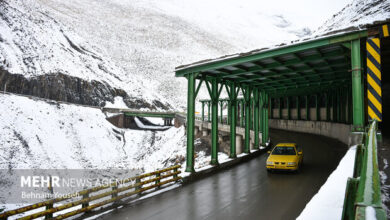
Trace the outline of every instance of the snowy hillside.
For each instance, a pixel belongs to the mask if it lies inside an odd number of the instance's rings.
[[[353,1],[327,21],[322,25],[314,33],[314,35],[319,35],[328,34],[336,31],[345,30],[357,30],[376,23],[377,22],[390,21],[390,0],[353,0]]]
[[[42,169],[57,169],[61,168],[82,169],[106,169],[111,168],[137,170],[148,172],[161,168],[184,162],[186,150],[185,145],[186,140],[184,127],[176,128],[172,127],[166,131],[148,131],[124,129],[120,129],[114,126],[106,120],[106,115],[96,108],[91,108],[53,102],[47,102],[14,95],[0,94],[0,169],[25,169],[29,168]],[[211,157],[205,156],[205,152],[199,152],[197,159],[197,168],[208,165]]]
[[[308,18],[305,22],[296,19],[297,14],[288,14],[285,9],[279,9],[263,2],[252,0],[237,1],[231,0],[216,0],[211,2],[206,0],[191,1],[171,0],[120,0],[97,1],[81,0],[28,0],[16,1],[6,0],[0,2],[1,11],[0,28],[0,64],[12,73],[18,73],[28,77],[52,73],[60,73],[88,80],[95,80],[106,83],[112,87],[122,89],[132,97],[140,97],[150,103],[156,100],[170,104],[175,108],[185,108],[186,98],[186,84],[184,79],[175,78],[173,70],[177,66],[209,58],[266,47],[310,36],[317,36],[337,30],[366,24],[389,17],[389,1],[373,0],[355,0],[323,25],[312,35],[308,26],[313,29],[321,24],[314,25]],[[200,93],[199,98],[209,98],[204,88]],[[290,3],[283,3],[287,7],[291,7]],[[313,16],[313,20],[320,20]]]
[[[293,23],[287,18],[276,11],[272,12],[265,9],[260,2],[251,0],[240,1],[224,0],[208,1],[204,0],[192,1],[170,0],[133,0],[129,1],[115,0],[102,1],[74,0],[65,1],[57,0],[38,0],[42,9],[62,23],[66,25],[92,44],[99,46],[103,55],[111,58],[128,73],[128,78],[135,76],[140,76],[157,91],[166,98],[176,107],[185,107],[186,99],[186,83],[184,78],[174,78],[174,70],[176,66],[204,59],[247,50],[281,42],[293,40],[303,35],[311,33],[309,29]],[[205,88],[200,94],[200,98],[208,98]]]
[[[32,168],[79,168],[92,169],[115,168],[137,169],[146,171],[150,171],[174,164],[177,158],[183,158],[185,154],[184,141],[184,128],[172,128],[164,132],[139,131],[126,129],[118,129],[108,122],[105,115],[98,109],[55,103],[57,102],[48,103],[14,95],[6,95],[0,94],[0,128],[1,132],[0,139],[0,169],[11,168],[15,169]]]
[[[2,68],[13,74],[19,74],[29,79],[48,74],[63,74],[68,76],[80,78],[88,82],[95,80],[107,84],[111,87],[124,90],[127,94],[133,97],[140,97],[150,103],[154,100],[158,100],[164,103],[164,99],[151,87],[146,83],[135,75],[129,77],[128,73],[111,61],[109,57],[105,57],[98,52],[98,48],[92,46],[82,38],[57,21],[48,13],[37,5],[36,1],[28,0],[23,1],[0,1],[0,63]]]

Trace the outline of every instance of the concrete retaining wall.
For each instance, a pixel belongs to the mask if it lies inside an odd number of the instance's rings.
[[[351,125],[337,123],[318,121],[311,121],[295,120],[273,119],[269,119],[269,127],[271,128],[301,132],[321,135],[336,139],[350,146],[350,139]]]
[[[107,120],[115,126],[119,128],[125,128],[124,123],[124,114],[120,114],[110,117],[106,118]]]
[[[309,108],[310,120],[316,120],[316,108]],[[326,109],[325,107],[321,107],[320,110],[320,119],[322,120],[326,120]],[[296,118],[297,120],[297,110],[296,108],[292,108],[290,109],[291,119],[295,120]],[[302,107],[301,109],[300,107],[301,118],[304,119],[306,118],[306,108]],[[277,109],[273,109],[273,117],[275,118],[279,118],[279,109],[275,108]],[[287,114],[287,109],[285,108],[283,109],[282,110],[282,117],[283,119],[287,119],[288,115]],[[332,120],[333,116],[333,110],[331,106],[330,108],[330,117]]]

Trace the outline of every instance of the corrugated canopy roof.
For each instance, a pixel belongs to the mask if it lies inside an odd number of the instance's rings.
[[[191,64],[177,67],[175,71],[177,76],[184,76],[190,73],[199,73],[196,79],[207,79],[211,77],[217,77],[221,83],[228,82],[235,82],[241,85],[249,85],[257,87],[274,97],[285,95],[297,95],[303,93],[313,92],[313,93],[336,87],[349,85],[351,81],[351,75],[350,71],[351,67],[350,51],[351,41],[366,37],[370,34],[378,34],[378,27],[371,30],[362,30],[345,33],[304,41],[289,45],[284,45],[270,49],[265,49],[255,50],[250,52],[221,57],[213,60],[206,60]]]

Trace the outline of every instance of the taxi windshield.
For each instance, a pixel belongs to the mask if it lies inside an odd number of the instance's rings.
[[[276,148],[272,151],[272,155],[296,155],[296,153],[294,147],[274,147]]]

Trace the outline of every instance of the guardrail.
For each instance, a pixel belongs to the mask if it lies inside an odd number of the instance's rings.
[[[381,195],[380,174],[379,176],[377,153],[377,121],[372,121],[367,132],[364,133],[363,143],[357,146],[355,161],[353,178],[348,179],[343,209],[342,218],[347,220],[354,219],[373,219],[386,220],[386,213],[382,206]]]
[[[163,185],[180,180],[182,178],[178,175],[182,172],[177,168],[181,168],[180,164],[168,168],[145,174],[115,182],[111,184],[84,190],[73,194],[64,198],[58,198],[38,203],[12,210],[0,213],[0,219],[6,219],[11,216],[19,214],[26,214],[26,215],[17,218],[25,220],[45,217],[45,219],[64,219],[78,214],[87,212],[99,207],[101,207],[125,198],[142,193],[142,192],[161,187]],[[31,212],[31,210],[36,210],[37,212],[32,214],[28,214],[25,212]],[[69,201],[66,203],[59,203],[76,198],[78,199],[74,201]],[[64,213],[63,210],[69,209],[72,208],[74,209]],[[100,200],[94,204],[89,203],[96,200]],[[142,180],[148,177],[154,177],[146,180]],[[109,191],[99,192],[106,189]],[[55,212],[59,215],[54,216]],[[130,185],[125,185],[126,183],[130,183]],[[59,204],[58,205],[54,207],[55,204]]]
[[[226,116],[223,116],[222,122],[220,116],[218,118],[218,123],[223,124],[229,125],[229,121],[228,116],[224,115]],[[195,120],[200,121],[208,122],[212,122],[210,121],[212,120],[208,121],[208,119],[206,115],[204,118],[204,120],[202,120],[202,116],[195,116]],[[238,123],[238,120],[237,121]]]

